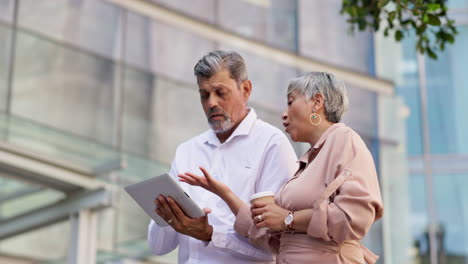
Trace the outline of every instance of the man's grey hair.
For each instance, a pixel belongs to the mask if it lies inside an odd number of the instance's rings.
[[[289,83],[287,93],[288,95],[294,91],[296,91],[306,96],[307,99],[311,99],[317,94],[321,94],[324,98],[324,110],[326,119],[331,122],[336,123],[340,122],[342,116],[348,109],[349,103],[344,83],[340,81],[332,74],[324,72],[309,72],[293,79]]]
[[[201,78],[207,79],[210,78],[218,72],[224,70],[228,70],[231,78],[236,81],[239,86],[243,81],[248,79],[246,68],[244,60],[241,55],[233,51],[229,51],[217,50],[208,53],[201,58],[197,63],[194,68],[194,73],[197,78],[197,82],[199,82]]]

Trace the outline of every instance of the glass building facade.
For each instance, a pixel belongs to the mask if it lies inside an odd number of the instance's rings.
[[[178,144],[208,129],[199,98],[193,67],[201,56],[214,49],[234,49],[246,59],[249,76],[253,83],[253,91],[249,103],[263,120],[281,128],[280,116],[286,105],[285,93],[288,80],[306,71],[330,71],[346,82],[351,108],[342,121],[358,132],[371,150],[378,169],[385,206],[385,218],[375,224],[363,243],[381,256],[379,263],[411,263],[413,248],[411,238],[423,240],[426,221],[425,193],[414,191],[410,185],[424,190],[424,172],[415,167],[422,152],[422,144],[413,139],[423,130],[414,111],[419,101],[408,101],[407,97],[418,99],[418,63],[407,62],[416,54],[403,45],[406,67],[415,71],[403,75],[379,76],[378,36],[368,32],[349,35],[346,19],[339,14],[342,1],[274,0],[194,0],[189,2],[180,0],[0,0],[0,263],[176,263],[176,252],[160,257],[152,256],[146,244],[146,234],[149,217],[122,191],[122,186],[160,174],[168,170]],[[453,108],[434,107],[433,126],[441,137],[458,130],[451,144],[435,143],[432,150],[438,155],[457,148],[456,158],[461,158],[468,148],[464,143],[463,128],[453,122],[464,115]],[[426,71],[439,82],[426,82],[445,86],[446,80],[461,87],[464,76],[461,70],[456,80],[427,61]],[[439,171],[434,174],[435,184],[456,190],[463,182],[463,172],[453,175],[459,182],[449,181],[451,173]],[[466,254],[466,243],[460,246],[467,233],[463,228],[464,219],[461,214],[449,234],[457,234],[456,252]],[[452,213],[461,213],[456,192],[449,191],[453,206],[444,217],[454,219]],[[464,61],[456,50],[457,56],[448,55],[440,60],[453,68]],[[465,108],[461,94],[456,94],[454,89],[449,102]],[[438,88],[428,86],[429,100],[439,100]],[[78,249],[98,252],[95,256],[83,261]],[[396,95],[391,83],[378,77],[393,79],[401,96]],[[305,144],[293,144],[300,155],[308,148]],[[446,197],[436,190],[435,197]],[[442,128],[440,122],[453,127]]]
[[[439,54],[436,61],[418,54],[414,51],[415,43],[415,36],[407,36],[399,46],[379,36],[377,47],[377,66],[379,76],[394,80],[397,94],[401,96],[409,110],[406,133],[407,141],[406,150],[408,155],[410,223],[411,231],[412,263],[468,263],[468,226],[467,209],[468,197],[463,189],[468,180],[468,141],[466,135],[468,127],[468,106],[465,101],[468,96],[468,69],[466,47],[468,43],[468,1],[448,1],[449,15],[455,19],[459,33],[454,44],[447,47],[445,51]]]

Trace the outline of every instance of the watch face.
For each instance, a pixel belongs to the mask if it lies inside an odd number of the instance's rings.
[[[290,225],[293,221],[293,216],[292,214],[288,214],[288,215],[285,219],[285,223],[286,225]]]

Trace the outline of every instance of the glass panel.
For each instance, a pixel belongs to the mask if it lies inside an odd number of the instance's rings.
[[[211,24],[215,24],[224,29],[237,33],[246,37],[262,41],[274,46],[292,51],[296,51],[296,29],[297,25],[296,20],[296,0],[246,0],[240,1],[218,0],[194,0],[188,6],[184,0],[150,0],[153,2],[201,20]]]
[[[429,249],[428,232],[427,234],[429,220],[428,220],[426,195],[425,190],[425,180],[424,175],[410,175],[409,180],[410,209],[411,215],[410,214],[411,233],[413,241],[413,257],[419,260],[423,257],[427,261],[429,254]]]
[[[8,99],[7,95],[8,89],[8,80],[9,68],[10,70],[9,64],[11,53],[10,45],[11,41],[11,35],[12,31],[10,27],[0,23],[0,111],[5,111]],[[0,9],[1,11],[1,6]]]
[[[245,60],[248,76],[251,81],[253,86],[251,95],[249,99],[249,105],[255,108],[264,108],[271,112],[277,113],[277,116],[273,119],[269,119],[281,129],[283,129],[281,119],[281,115],[287,107],[287,87],[290,79],[297,77],[300,73],[298,69],[285,65],[280,64],[275,61],[255,54],[247,50],[243,50],[230,46],[229,43],[220,43],[220,49],[231,50],[237,50]]]
[[[12,23],[13,17],[14,8],[14,4],[15,0],[0,0],[0,23],[4,22],[9,24]]]
[[[216,6],[220,0],[191,0],[189,5],[186,0],[148,0],[150,1],[163,6],[185,14],[204,21],[210,23],[214,23],[216,14]]]
[[[468,262],[468,211],[466,205],[468,202],[468,193],[464,190],[468,183],[468,174],[449,174],[445,175],[435,175],[434,180],[436,204],[440,227],[439,238],[442,241],[440,257],[449,263],[464,263]],[[441,261],[440,263],[445,263]]]
[[[127,52],[126,61],[135,66],[148,72],[157,73],[159,77],[164,77],[193,85],[197,84],[193,73],[193,69],[198,60],[208,52],[216,48],[215,42],[188,31],[169,25],[148,19],[140,15],[129,12],[128,18],[127,37]],[[196,43],[196,45],[188,45],[188,43]]]
[[[465,88],[468,81],[467,69],[468,53],[465,52],[466,46],[468,42],[468,27],[460,27],[456,42],[453,46],[449,46],[444,53],[440,55],[437,61],[426,58],[426,72],[428,96],[428,112],[431,143],[431,152],[436,154],[457,153],[468,154],[468,139],[465,132],[468,131],[468,120],[465,115],[468,111],[468,104],[465,102],[468,97],[468,90]]]
[[[373,33],[369,32],[355,32],[353,36],[349,34],[349,24],[345,21],[349,18],[340,14],[341,5],[342,1],[319,1],[299,0],[299,53],[305,56],[310,57],[328,63],[351,69],[365,73],[370,73],[374,72],[373,66],[374,64]],[[326,20],[326,26],[323,25]]]
[[[267,43],[273,46],[288,50],[295,52],[297,44],[297,38],[296,34],[297,30],[297,0],[244,0],[242,1],[218,0],[218,9],[216,19],[216,23],[221,27],[247,37],[259,40]]]
[[[64,194],[57,191],[44,189],[36,192],[33,192],[7,201],[3,201],[1,205],[2,217],[4,219],[20,215],[26,213],[53,203],[65,198]]]
[[[50,0],[46,1],[28,0],[21,0],[19,9],[18,22],[19,26],[60,42],[91,51],[107,58],[118,58],[119,52],[120,29],[122,12],[121,9],[105,1],[87,0],[76,1],[72,0]]]
[[[1,247],[2,254],[5,251],[9,256],[16,257],[22,261],[30,261],[28,262],[18,262],[21,263],[52,263],[48,261],[59,259],[63,259],[67,255],[70,238],[70,223],[66,221],[39,229],[34,230],[24,234],[4,240],[2,240]],[[17,262],[6,262],[9,263],[19,263]]]
[[[407,158],[406,148],[404,147],[406,138],[406,117],[401,113],[405,106],[400,97],[391,96],[378,96],[378,107],[379,137],[385,140],[378,142],[379,148],[379,155],[378,160],[380,165],[378,171],[382,196],[384,204],[384,218],[381,222],[383,231],[383,244],[385,244],[385,250],[382,263],[411,263],[408,254],[411,247],[412,237],[410,231],[410,200]]]
[[[448,0],[448,4],[447,2],[448,7],[453,8],[467,8],[468,6],[468,0]]]
[[[39,37],[21,32],[18,32],[17,50],[12,100],[12,113],[75,134],[81,135],[108,144],[112,143],[113,115],[113,91],[115,66],[114,62],[85,52],[67,48]]]
[[[22,260],[33,259],[39,260],[54,259],[58,257],[64,256],[68,246],[69,227],[67,223],[59,223],[51,226],[30,231],[1,241],[0,256],[5,254],[9,257],[17,257]],[[65,198],[64,194],[57,191],[42,188],[22,182],[12,180],[7,178],[14,176],[4,171],[0,168],[0,222],[5,219],[23,214],[57,202]],[[17,263],[15,262],[1,262],[4,263]]]
[[[372,138],[377,138],[377,122],[376,124],[377,116],[377,97],[375,93],[359,88],[349,84],[346,84],[347,93],[349,101],[349,108],[348,112],[344,113],[343,117],[342,122],[346,124],[355,130],[361,137]]]
[[[415,37],[412,35],[402,41],[402,55],[400,63],[400,76],[396,81],[397,85],[396,90],[397,93],[404,98],[404,103],[409,107],[409,116],[406,123],[407,129],[407,147],[409,155],[415,155],[422,154],[423,150],[422,141],[422,127],[421,118],[419,84],[419,74],[417,58],[417,54],[414,50],[415,41]]]
[[[0,204],[4,203],[3,202],[12,198],[19,192],[33,188],[34,187],[30,185],[25,183],[12,180],[5,178],[9,176],[9,174],[0,170]],[[3,209],[0,213],[1,214],[0,218],[3,218]]]
[[[197,88],[180,82],[154,75],[131,68],[127,68],[126,73],[124,122],[123,145],[124,150],[157,160],[165,164],[171,164],[173,158],[178,144],[190,138],[207,130],[208,126],[205,115],[202,109]],[[187,113],[190,113],[190,118],[187,118]]]
[[[120,154],[107,146],[97,143],[50,128],[28,120],[0,113],[0,140],[2,148],[25,151],[38,158],[45,159],[74,168],[77,168],[88,173],[93,173],[110,168],[116,169],[120,167]]]

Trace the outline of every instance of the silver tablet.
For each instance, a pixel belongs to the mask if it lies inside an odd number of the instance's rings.
[[[156,206],[154,202],[156,198],[160,195],[167,197],[169,196],[173,198],[178,204],[187,216],[191,218],[196,218],[204,216],[205,214],[180,186],[168,174],[164,174],[135,184],[124,187],[126,191],[159,226],[168,226],[167,222],[155,212]]]

